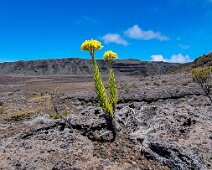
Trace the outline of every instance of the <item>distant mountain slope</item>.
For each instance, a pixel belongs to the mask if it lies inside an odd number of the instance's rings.
[[[194,60],[190,65],[190,66],[195,67],[201,67],[208,66],[212,66],[212,51],[211,53],[204,55]]]
[[[60,59],[42,60],[22,61],[12,62],[0,63],[0,75],[89,75],[93,74],[93,68],[92,61],[83,59],[73,58],[68,58],[66,59]],[[149,62],[131,59],[125,60],[117,60],[112,63],[114,69],[117,74],[134,75],[144,75],[144,76],[160,74],[164,74],[170,71],[179,66],[179,64],[168,63],[162,62]],[[101,60],[97,62],[103,74],[107,72],[107,66],[105,62]]]
[[[199,57],[192,62],[180,65],[180,66],[175,69],[174,68],[174,72],[187,71],[191,70],[193,68],[199,67],[203,67],[212,66],[212,52],[207,54],[206,54],[200,57]]]

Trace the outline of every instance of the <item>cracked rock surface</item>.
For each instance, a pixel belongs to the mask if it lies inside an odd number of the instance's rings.
[[[115,122],[117,133],[115,141],[111,142],[112,132],[108,129],[104,114],[98,104],[94,93],[89,89],[78,92],[67,92],[61,95],[60,113],[67,112],[64,119],[53,119],[49,113],[53,112],[48,94],[41,95],[36,92],[23,91],[11,92],[5,92],[0,94],[0,102],[3,102],[4,112],[0,115],[7,119],[0,119],[0,169],[62,169],[143,169],[156,170],[160,169],[183,170],[203,170],[212,169],[212,105],[207,98],[196,84],[192,83],[188,74],[181,74],[146,77],[134,77],[119,79],[118,85],[119,91],[119,103],[116,107],[115,114]],[[31,111],[32,115],[16,121],[10,118],[10,114]],[[176,79],[180,82],[176,84]]]

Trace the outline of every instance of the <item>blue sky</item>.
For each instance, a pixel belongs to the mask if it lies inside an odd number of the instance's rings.
[[[98,40],[103,43],[104,48],[96,53],[96,58],[101,58],[105,50],[112,50],[118,53],[120,59],[131,58],[135,58],[143,60],[159,60],[171,62],[189,62],[202,55],[209,53],[212,49],[212,0],[88,0],[7,0],[0,0],[0,62],[22,60],[61,58],[75,57],[84,58],[89,58],[88,53],[80,51],[80,45],[84,40],[93,38]]]

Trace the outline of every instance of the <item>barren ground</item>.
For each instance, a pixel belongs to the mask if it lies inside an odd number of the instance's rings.
[[[203,94],[201,89],[191,81],[189,74],[181,74],[146,77],[135,77],[123,76],[117,78],[119,95],[119,103],[116,109],[116,120],[118,125],[118,132],[115,142],[104,140],[93,140],[92,135],[103,134],[103,130],[109,133],[105,126],[100,114],[92,110],[99,109],[94,90],[92,76],[78,77],[69,76],[35,77],[0,77],[0,169],[175,169],[212,169],[212,106],[208,99]],[[61,102],[57,103],[60,113],[69,120],[70,127],[63,127],[62,121],[55,116],[52,94],[56,88],[59,94]],[[89,132],[93,126],[94,131]]]

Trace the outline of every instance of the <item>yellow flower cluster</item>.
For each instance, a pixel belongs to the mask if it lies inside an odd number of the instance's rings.
[[[103,60],[108,61],[110,61],[119,57],[117,55],[115,52],[111,51],[107,51],[104,53]]]
[[[83,42],[81,46],[81,50],[95,51],[102,48],[104,47],[100,44],[102,43],[96,40],[90,39],[92,40],[87,40]]]

